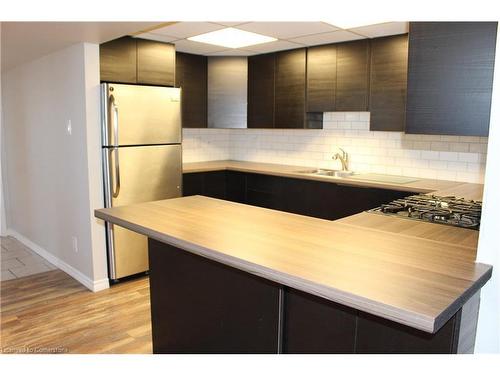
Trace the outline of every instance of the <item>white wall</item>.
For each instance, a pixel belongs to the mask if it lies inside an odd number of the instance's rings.
[[[369,131],[370,121],[368,112],[331,112],[324,114],[324,129],[319,130],[275,129],[183,129],[183,160],[187,162],[228,159],[285,164],[324,168],[340,168],[339,162],[331,159],[339,146],[343,148],[350,154],[350,168],[355,171],[381,173],[436,179],[443,179],[479,183],[483,183],[488,137],[473,137],[405,134],[401,132],[381,132]]]
[[[91,238],[92,258],[94,290],[99,290],[109,286],[108,281],[105,229],[103,221],[94,217],[94,210],[104,206],[103,187],[103,179],[101,145],[100,107],[99,44],[93,44],[85,43],[85,80],[86,102],[86,127],[88,180]]]
[[[3,236],[7,234],[6,232],[7,228],[6,225],[5,206],[4,201],[5,197],[4,192],[3,176],[4,166],[4,150],[3,121],[2,100],[1,77],[0,78],[0,235]],[[0,62],[1,60],[1,36],[2,24],[0,21]]]
[[[489,138],[487,163],[486,168],[482,218],[478,252],[478,261],[493,265],[493,276],[481,292],[481,301],[475,351],[481,353],[500,353],[500,280],[499,276],[500,268],[500,242],[498,216],[500,209],[500,170],[499,166],[500,158],[500,35],[497,34],[496,56]]]
[[[103,226],[93,218],[93,208],[102,206],[101,172],[99,160],[99,85],[98,46],[81,43],[22,65],[4,73],[2,79],[5,141],[5,176],[8,196],[6,210],[8,231],[32,247],[58,266],[92,289],[106,288],[105,258]],[[73,236],[78,240],[78,252],[73,249]],[[67,126],[71,119],[72,135],[67,134]]]

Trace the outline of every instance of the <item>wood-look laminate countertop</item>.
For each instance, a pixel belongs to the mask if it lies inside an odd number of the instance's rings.
[[[189,173],[228,170],[252,173],[264,174],[287,177],[314,180],[346,185],[368,187],[382,188],[419,193],[430,193],[442,196],[454,195],[468,199],[478,200],[482,200],[483,189],[483,185],[479,184],[451,181],[419,178],[415,177],[415,181],[403,184],[356,179],[314,175],[299,172],[316,169],[312,167],[275,164],[227,160],[221,160],[219,161],[214,161],[187,163],[183,163],[183,173]]]
[[[185,250],[285,285],[394,321],[428,332],[435,332],[458,311],[465,302],[491,278],[491,266],[475,262],[475,234],[472,230],[447,227],[442,225],[387,218],[373,214],[359,214],[335,222],[200,196],[192,196],[167,200],[96,210],[97,217]],[[391,225],[381,227],[378,222],[382,219],[393,220]]]

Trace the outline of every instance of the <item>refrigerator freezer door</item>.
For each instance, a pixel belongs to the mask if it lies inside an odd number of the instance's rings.
[[[104,83],[102,87],[103,113],[104,124],[103,129],[103,146],[143,145],[154,144],[172,144],[181,142],[181,96],[180,89],[176,88],[131,85]]]
[[[123,147],[105,150],[107,153],[109,177],[106,192],[107,200],[113,207],[143,202],[172,198],[181,196],[182,173],[181,152],[181,145],[165,145],[157,146]],[[147,238],[136,233],[115,225],[108,224],[108,235],[110,254],[110,279],[117,279],[148,270]],[[117,152],[119,156],[120,189],[117,196],[113,197],[112,192],[116,192],[116,169],[115,163]]]

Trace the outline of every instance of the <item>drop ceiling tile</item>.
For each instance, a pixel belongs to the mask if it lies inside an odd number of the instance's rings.
[[[278,38],[279,39],[289,39],[301,36],[338,30],[338,28],[329,24],[321,22],[251,22],[235,27],[240,29]]]
[[[408,22],[389,22],[360,27],[349,29],[351,31],[365,36],[371,38],[386,36],[391,35],[403,34],[408,32],[409,27]]]
[[[304,45],[287,41],[279,40],[277,41],[251,46],[245,46],[245,50],[261,53],[265,53],[291,49],[304,47]]]
[[[186,38],[197,35],[225,28],[225,26],[209,22],[178,22],[178,23],[150,31],[151,33],[158,34],[167,35],[179,39]]]
[[[173,42],[173,41],[178,39],[178,38],[165,35],[151,33],[147,32],[149,33],[145,33],[139,34],[135,37],[138,38],[151,40],[163,42]]]
[[[203,55],[217,52],[227,50],[227,48],[219,46],[212,45],[204,43],[197,42],[184,39],[174,41],[176,51],[197,54],[201,54]]]
[[[235,27],[233,26],[244,24],[249,22],[247,21],[232,22],[222,21],[212,21],[217,24],[222,25],[229,27]]]
[[[324,44],[335,43],[347,41],[360,39],[364,39],[366,37],[359,35],[343,30],[318,34],[312,35],[291,39],[291,41],[304,44],[308,46]]]
[[[208,54],[208,56],[248,56],[257,54],[258,52],[240,49],[229,49],[225,50],[211,53]]]

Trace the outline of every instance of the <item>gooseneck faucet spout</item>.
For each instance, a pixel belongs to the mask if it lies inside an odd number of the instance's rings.
[[[348,153],[341,148],[339,148],[342,153],[342,156],[340,153],[336,153],[332,158],[334,160],[340,160],[342,166],[342,170],[344,171],[348,171]]]

